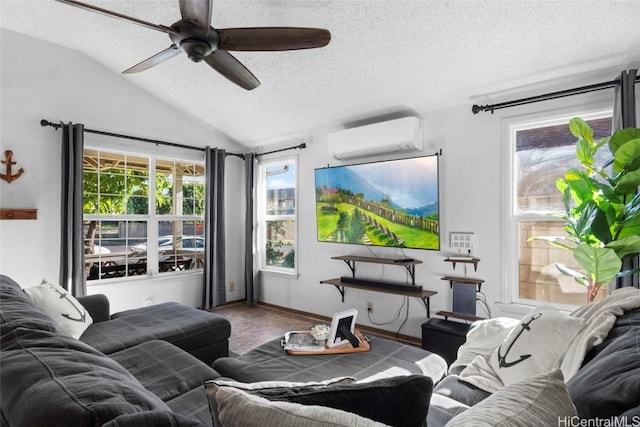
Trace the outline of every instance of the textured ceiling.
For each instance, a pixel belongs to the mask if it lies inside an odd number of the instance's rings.
[[[306,0],[214,1],[212,25],[217,28],[260,26],[306,26],[330,29],[333,39],[325,48],[288,52],[236,52],[232,53],[260,79],[262,85],[250,92],[239,88],[202,63],[191,63],[184,54],[139,74],[122,76],[163,100],[247,146],[272,144],[369,118],[405,111],[422,112],[462,105],[500,101],[518,94],[535,94],[538,87],[547,88],[562,81],[569,88],[575,78],[613,79],[622,70],[640,63],[640,0],[574,1],[527,1],[505,0],[481,1],[328,1]],[[0,26],[76,50],[118,73],[172,44],[166,34],[50,0],[0,0]],[[180,18],[178,0],[86,0],[86,2],[157,24],[170,25]]]

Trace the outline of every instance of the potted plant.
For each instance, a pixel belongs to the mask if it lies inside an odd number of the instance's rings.
[[[563,195],[564,214],[556,215],[564,220],[565,236],[554,236],[534,237],[529,240],[545,240],[558,247],[571,251],[584,272],[575,271],[557,262],[556,267],[563,273],[571,276],[587,287],[588,302],[593,301],[600,287],[616,278],[636,273],[639,269],[623,270],[623,258],[640,254],[640,196],[637,191],[640,184],[640,129],[630,128],[617,131],[611,136],[594,141],[592,130],[582,118],[573,118],[570,122],[570,130],[576,138],[576,157],[582,167],[570,167],[564,176],[556,181],[557,188]],[[594,158],[597,151],[609,149],[611,158],[602,165],[597,165]]]

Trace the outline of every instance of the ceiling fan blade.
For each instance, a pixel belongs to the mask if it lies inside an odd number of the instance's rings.
[[[217,50],[204,58],[205,62],[229,80],[234,83],[247,90],[251,90],[259,86],[260,84],[259,80],[239,61],[229,53],[223,50]]]
[[[69,5],[81,8],[87,10],[99,13],[134,23],[142,26],[148,28],[166,33],[175,34],[179,35],[180,33],[173,29],[173,28],[148,22],[135,18],[85,3],[75,0],[56,0],[56,1]]]
[[[121,73],[128,74],[137,73],[148,69],[159,64],[182,52],[173,43],[170,47],[137,64]]]
[[[209,33],[211,22],[212,0],[180,0],[179,3],[180,10],[183,20],[199,27],[203,30],[204,34]]]
[[[242,28],[220,29],[215,30],[220,34],[220,49],[235,51],[275,51],[305,49],[322,47],[328,44],[331,38],[330,32],[326,29],[291,27],[255,27],[253,28]]]

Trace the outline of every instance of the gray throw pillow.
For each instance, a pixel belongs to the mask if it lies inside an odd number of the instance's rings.
[[[274,402],[235,388],[223,387],[218,393],[219,398],[220,422],[224,427],[384,427],[384,425],[352,413],[322,406],[304,405],[285,402]]]
[[[254,395],[273,401],[287,402],[308,405],[327,407],[349,412],[390,426],[407,427],[420,426],[424,425],[433,388],[433,383],[430,377],[419,375],[408,375],[385,378],[369,382],[325,385],[303,385],[291,387],[268,387],[260,388],[244,387],[236,382],[236,387]],[[215,380],[207,383],[213,383],[218,387],[230,387],[222,381]]]
[[[537,375],[522,381],[510,385],[493,394],[481,402],[457,416],[447,423],[446,427],[522,427],[559,425],[560,420],[565,420],[565,424],[570,424],[571,418],[577,415],[575,407],[571,400],[560,369],[555,369],[546,373]]]

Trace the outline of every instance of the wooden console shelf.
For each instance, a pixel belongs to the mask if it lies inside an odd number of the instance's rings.
[[[423,303],[427,311],[427,317],[430,317],[430,303],[429,298],[438,293],[435,291],[423,290],[420,292],[404,291],[385,289],[376,287],[344,282],[339,278],[333,278],[335,279],[322,280],[320,283],[332,285],[336,287],[342,296],[342,302],[344,302],[345,288],[351,288],[383,293],[399,295],[419,298]]]
[[[412,280],[412,285],[415,285],[415,265],[422,264],[422,261],[413,259],[393,258],[370,257],[347,255],[342,256],[335,256],[330,259],[342,260],[348,265],[351,270],[353,276],[355,278],[356,262],[360,262],[382,264],[402,266],[406,268]]]
[[[473,257],[449,257],[444,260],[444,261],[453,263],[453,267],[455,270],[456,264],[457,263],[470,263],[474,265],[474,271],[477,271],[477,265],[480,260],[479,258]]]
[[[472,321],[485,320],[485,318],[473,316],[467,316],[456,314],[452,312],[446,311],[438,311],[436,314],[440,316],[443,316],[446,321],[449,317],[463,320],[468,321]]]
[[[33,220],[37,219],[37,209],[24,209],[4,208],[0,208],[0,220]]]
[[[464,277],[448,276],[443,276],[445,277],[441,277],[441,280],[449,281],[450,282],[450,286],[452,289],[454,281],[455,282],[461,283],[476,284],[477,288],[477,291],[480,292],[481,291],[481,287],[484,282],[484,280],[475,278]]]
[[[429,298],[438,292],[428,290],[414,291],[408,290],[388,289],[375,286],[369,286],[365,284],[346,282],[339,278],[335,278],[321,281],[319,283],[333,285],[339,291],[342,297],[342,302],[344,302],[345,292],[345,288],[351,288],[383,293],[399,295],[419,298],[425,306],[427,313],[427,317],[430,317],[430,303]],[[413,259],[403,258],[386,258],[346,255],[333,257],[330,259],[340,260],[344,261],[349,267],[355,279],[356,263],[360,262],[381,264],[394,265],[405,267],[411,278],[411,285],[415,287],[415,265],[422,264],[422,261]]]

